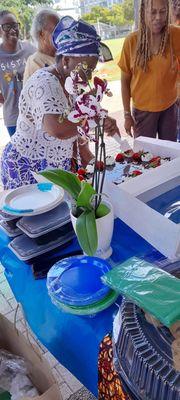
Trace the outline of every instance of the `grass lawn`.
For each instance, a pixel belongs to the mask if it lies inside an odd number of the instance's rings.
[[[120,78],[120,70],[117,64],[120,57],[121,52],[124,41],[125,38],[119,38],[117,39],[113,39],[104,41],[104,42],[110,49],[112,53],[114,60],[106,63],[99,63],[98,66],[98,72],[95,74],[99,76],[99,77],[107,79],[108,81],[119,80]]]
[[[124,40],[126,38],[122,37],[124,38],[120,38],[108,40],[104,41],[104,42],[110,49],[114,58],[117,56],[119,56],[121,52],[123,46]]]

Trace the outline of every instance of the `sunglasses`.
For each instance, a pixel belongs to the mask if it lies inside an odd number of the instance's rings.
[[[4,32],[8,32],[12,29],[15,30],[19,30],[20,26],[20,23],[10,23],[12,24],[8,23],[4,23],[6,24],[2,24],[1,27]]]

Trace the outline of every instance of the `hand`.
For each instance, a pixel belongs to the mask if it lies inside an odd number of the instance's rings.
[[[84,136],[78,136],[78,140],[77,138],[78,142],[79,147],[80,146],[84,146],[88,144],[89,143],[88,139]]]
[[[133,117],[130,115],[129,115],[125,117],[124,127],[127,134],[131,136],[133,136],[134,129],[135,125]]]
[[[109,117],[106,117],[105,121],[104,128],[107,134],[107,136],[114,136],[115,134],[119,134],[117,135],[121,136],[120,133],[118,126],[117,128],[116,120],[108,116]]]
[[[83,137],[79,136],[78,138],[79,152],[81,160],[81,162],[83,167],[86,168],[87,164],[94,158],[94,154],[90,151],[89,147],[89,143],[87,139]]]

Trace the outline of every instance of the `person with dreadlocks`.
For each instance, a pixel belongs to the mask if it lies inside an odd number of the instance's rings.
[[[118,64],[121,69],[121,85],[125,122],[124,124],[126,132],[130,135],[134,134],[134,137],[143,136],[156,138],[157,134],[159,139],[177,141],[177,104],[176,106],[177,95],[178,60],[180,62],[180,28],[170,24],[170,7],[169,0],[141,0],[139,30],[130,34],[125,40],[120,60]],[[131,97],[133,105],[131,113]]]

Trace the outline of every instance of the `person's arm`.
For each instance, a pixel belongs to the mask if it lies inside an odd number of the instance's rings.
[[[107,134],[107,136],[114,136],[116,134],[120,136],[121,138],[120,132],[115,119],[109,116],[107,116],[105,120],[104,127],[105,131]]]
[[[84,138],[80,136],[78,138],[79,151],[82,165],[85,168],[94,157],[94,155],[91,151],[89,147],[89,142]]]
[[[130,88],[131,80],[131,75],[121,71],[121,89],[122,99],[124,110],[124,117],[125,121],[124,123],[124,127],[127,133],[128,134],[132,136],[132,131],[134,128],[134,122],[133,118],[131,114],[131,109],[130,105],[131,97],[131,92]]]
[[[125,117],[124,126],[127,133],[127,134],[132,135],[132,129],[134,126],[134,121],[131,114],[130,102],[131,100],[131,90],[130,88],[133,71],[132,71],[134,48],[134,43],[136,40],[136,33],[132,33],[126,37],[118,64],[121,70],[121,92],[124,110],[124,119]]]
[[[43,120],[43,127],[44,131],[48,133],[51,136],[56,137],[56,138],[65,140],[75,136],[78,134],[77,130],[77,126],[80,125],[67,120],[68,119],[61,120],[61,115],[55,114],[45,114]]]

